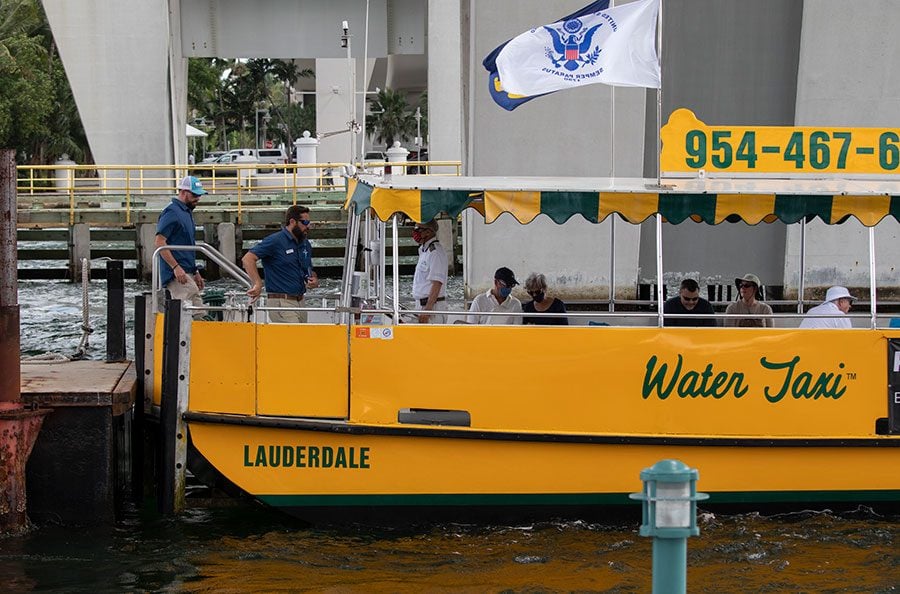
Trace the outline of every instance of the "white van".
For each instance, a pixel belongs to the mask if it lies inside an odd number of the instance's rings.
[[[235,149],[229,152],[229,154],[238,155],[242,155],[246,151],[257,160],[258,163],[263,164],[279,165],[282,166],[289,162],[287,154],[282,147],[267,149]],[[261,167],[257,170],[261,172],[275,170],[275,168],[265,168]]]

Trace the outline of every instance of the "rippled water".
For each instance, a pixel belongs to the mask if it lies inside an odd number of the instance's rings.
[[[47,591],[62,592],[414,592],[544,592],[549,591],[650,592],[651,542],[636,533],[636,523],[596,524],[574,521],[507,526],[439,524],[389,529],[365,527],[309,528],[271,510],[248,504],[226,509],[192,509],[179,518],[169,519],[131,510],[115,528],[77,531],[45,526],[21,538],[0,540],[0,582],[5,592]],[[882,516],[864,508],[849,513],[803,512],[770,516],[701,514],[701,535],[689,541],[688,584],[690,592],[896,592],[900,581],[897,546],[900,538],[900,516]]]
[[[651,541],[637,535],[638,515],[635,508],[603,523],[572,521],[514,525],[430,524],[389,529],[357,526],[311,528],[275,511],[248,502],[225,508],[195,508],[176,518],[159,518],[150,505],[127,509],[117,526],[85,530],[42,525],[23,537],[0,539],[0,592],[430,592],[650,592]],[[862,508],[848,512],[798,512],[775,515],[700,513],[701,536],[690,540],[688,584],[690,592],[896,592],[900,587],[900,513]],[[81,334],[81,286],[76,284],[20,281],[23,355],[74,351]],[[88,356],[102,359],[105,347],[105,282],[90,284],[91,323],[96,329]],[[126,282],[128,296],[147,289],[145,284]],[[126,313],[130,329],[132,316],[129,298]]]

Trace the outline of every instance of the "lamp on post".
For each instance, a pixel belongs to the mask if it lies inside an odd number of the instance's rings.
[[[264,118],[263,125],[263,130],[265,135],[266,124],[267,124],[269,120],[269,113],[267,109],[256,109],[255,118],[255,148],[257,151],[257,158],[260,143],[259,140],[259,127],[260,115],[262,112]]]
[[[417,107],[414,116],[417,126],[416,144],[417,150],[417,160],[421,160],[420,155],[421,151],[422,141],[420,123],[422,116],[421,112],[420,107]]]
[[[652,590],[654,594],[686,592],[687,537],[700,535],[696,522],[696,501],[708,499],[708,494],[696,492],[696,488],[699,472],[676,460],[663,460],[641,471],[640,476],[643,483],[643,492],[630,494],[630,498],[642,501],[642,522],[639,533],[653,538],[652,553]]]

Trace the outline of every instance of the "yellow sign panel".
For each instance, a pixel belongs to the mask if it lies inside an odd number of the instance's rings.
[[[683,108],[674,111],[660,133],[662,142],[661,171],[668,173],[684,172],[788,174],[900,174],[900,128],[775,127],[709,126],[696,118],[692,111]]]

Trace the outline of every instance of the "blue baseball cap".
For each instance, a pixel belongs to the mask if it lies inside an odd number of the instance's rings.
[[[203,188],[202,183],[198,178],[191,176],[185,176],[180,182],[177,187],[178,190],[186,190],[197,196],[207,194],[207,191]]]

